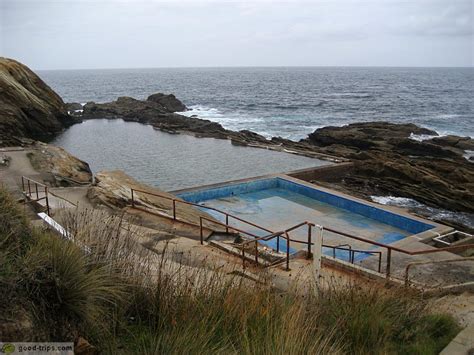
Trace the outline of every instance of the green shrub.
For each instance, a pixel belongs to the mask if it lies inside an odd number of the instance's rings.
[[[113,307],[122,301],[124,294],[124,287],[117,275],[113,274],[107,266],[91,263],[87,255],[79,248],[71,242],[60,239],[50,234],[37,235],[36,240],[24,257],[24,264],[22,281],[24,288],[38,319],[46,325],[55,324],[51,328],[51,337],[66,336],[61,332],[54,331],[55,327],[61,330],[61,326],[79,326],[89,327],[95,324],[104,322]]]
[[[24,214],[17,202],[13,200],[12,196],[8,193],[6,189],[0,186],[0,251],[13,254],[15,256],[19,256],[23,253],[25,246],[30,240],[30,231]]]

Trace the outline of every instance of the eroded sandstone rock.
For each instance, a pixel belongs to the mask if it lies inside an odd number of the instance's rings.
[[[45,136],[49,136],[59,132],[76,121],[68,115],[66,107],[62,99],[32,71],[26,66],[12,59],[0,57],[0,141],[2,145],[10,145],[16,143],[11,137],[22,137],[37,138]]]
[[[88,164],[72,155],[62,148],[47,144],[45,143],[37,142],[31,147],[33,148],[28,155],[33,166],[37,171],[52,175],[54,181],[50,181],[53,185],[66,186],[88,184],[92,182],[92,173]]]
[[[177,199],[177,197],[159,189],[140,183],[122,171],[104,171],[96,174],[94,185],[89,188],[87,196],[94,203],[100,205],[104,205],[112,209],[122,209],[131,205],[131,189],[140,190],[167,197],[169,199],[157,197],[137,191],[134,192],[134,197],[135,205],[157,213],[169,216],[173,216],[173,204],[170,199]],[[197,208],[186,204],[176,203],[176,214],[180,220],[198,225],[201,217],[212,218]]]

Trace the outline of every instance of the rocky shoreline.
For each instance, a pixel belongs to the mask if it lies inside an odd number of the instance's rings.
[[[196,136],[231,140],[232,144],[284,151],[290,153],[331,160],[336,162],[353,161],[353,167],[345,174],[328,182],[334,187],[369,199],[371,195],[388,195],[410,198],[427,205],[452,211],[474,213],[474,161],[466,158],[474,149],[474,140],[468,137],[447,136],[441,137],[434,131],[411,124],[394,124],[386,122],[374,122],[356,123],[341,127],[325,127],[312,132],[307,138],[297,142],[277,137],[269,139],[249,130],[235,131],[227,130],[218,123],[196,117],[189,117],[179,114],[187,107],[173,95],[158,93],[150,96],[145,100],[139,100],[129,97],[121,97],[110,103],[87,103],[84,107],[77,103],[64,103],[61,98],[27,67],[15,61],[0,58],[0,85],[3,89],[0,93],[0,146],[21,144],[22,137],[34,138],[56,134],[70,125],[85,119],[116,118],[151,125],[157,129],[173,134],[188,133]],[[415,140],[416,136],[435,136],[431,139]]]
[[[455,211],[474,213],[474,162],[465,158],[466,153],[474,150],[474,140],[468,137],[447,136],[441,137],[434,131],[411,124],[394,124],[386,122],[376,122],[356,123],[341,127],[324,127],[313,132],[306,139],[296,142],[278,137],[274,137],[270,140],[256,133],[249,131],[233,131],[227,130],[217,123],[195,117],[187,117],[175,112],[175,108],[185,109],[185,105],[173,96],[160,94],[164,102],[156,102],[151,99],[154,95],[143,101],[125,97],[109,103],[87,103],[84,107],[82,119],[107,118],[121,118],[125,120],[149,124],[165,132],[174,133],[192,133],[198,137],[208,137],[231,140],[232,144],[277,150],[337,161],[353,161],[354,167],[350,173],[331,183],[344,190],[367,198],[372,195],[391,195],[413,199],[429,206]],[[416,136],[434,136],[434,138],[423,140],[415,140]]]

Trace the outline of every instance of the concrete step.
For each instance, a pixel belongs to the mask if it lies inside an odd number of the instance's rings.
[[[235,243],[239,243],[243,240],[242,239],[241,235],[238,233],[229,233],[223,232],[213,231],[206,240],[207,241],[212,241],[210,240],[217,241]]]

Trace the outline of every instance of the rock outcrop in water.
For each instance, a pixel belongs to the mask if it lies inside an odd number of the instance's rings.
[[[190,132],[199,137],[209,137],[229,139],[236,145],[258,147],[295,153],[308,156],[329,158],[340,157],[354,161],[354,168],[351,174],[346,176],[340,182],[341,188],[365,196],[387,194],[412,198],[428,205],[455,211],[474,212],[474,165],[464,158],[466,151],[474,149],[474,144],[471,138],[453,136],[439,137],[421,141],[413,139],[412,135],[429,136],[437,136],[437,132],[411,124],[394,124],[386,122],[372,122],[358,123],[340,127],[324,127],[310,134],[307,139],[296,142],[277,137],[268,140],[264,137],[253,132],[245,130],[238,132],[227,130],[217,123],[193,117],[187,117],[179,114],[174,111],[185,109],[184,105],[172,95],[156,94],[143,101],[127,97],[122,97],[113,102],[101,104],[89,103],[84,107],[84,118],[116,118],[150,124],[159,129],[169,133]]]
[[[115,101],[107,103],[99,103],[89,102],[84,107],[82,118],[86,119],[103,118],[120,118],[125,120],[149,124],[161,130],[172,133],[182,131],[186,131],[200,134],[208,137],[225,138],[225,134],[226,130],[219,124],[211,121],[188,117],[174,113],[178,110],[183,111],[187,108],[173,95],[167,95],[159,93],[150,96],[147,100],[139,100],[129,97],[120,97]]]
[[[428,140],[418,141],[411,138],[412,134],[437,136],[436,132],[410,124],[395,124],[384,122],[354,123],[343,127],[325,127],[312,132],[304,142],[313,145],[315,150],[349,158],[354,162],[354,170],[340,181],[341,186],[351,191],[356,191],[365,196],[375,195],[392,195],[411,198],[430,206],[439,207],[454,211],[474,212],[474,164],[464,157],[465,151],[474,148],[474,142],[471,138],[451,136],[433,138]]]
[[[23,64],[11,59],[0,57],[0,145],[14,145],[16,142],[15,137],[24,137],[35,138],[54,135],[75,122],[68,114],[63,100],[31,70]]]

